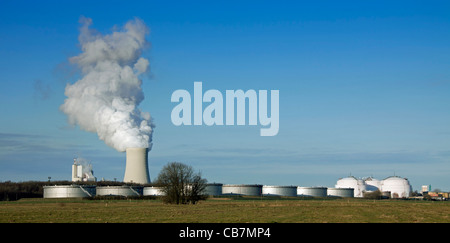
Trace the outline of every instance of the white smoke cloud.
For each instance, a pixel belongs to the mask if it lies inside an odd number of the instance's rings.
[[[70,58],[70,62],[76,64],[81,70],[82,78],[73,84],[67,84],[65,91],[67,98],[60,108],[68,117],[68,121],[86,131],[97,133],[100,139],[110,146],[121,152],[125,151],[127,147],[147,147],[151,149],[152,134],[154,126],[149,113],[143,112],[137,107],[145,98],[141,87],[142,82],[137,76],[149,70],[149,61],[141,56],[142,52],[148,45],[145,37],[149,32],[148,27],[139,19],[130,20],[121,30],[115,31],[108,35],[102,35],[89,28],[92,23],[91,19],[82,17],[80,21],[81,25],[79,39],[82,51],[80,55]]]

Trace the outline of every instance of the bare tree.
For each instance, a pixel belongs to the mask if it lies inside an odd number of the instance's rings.
[[[200,200],[204,199],[203,192],[205,190],[207,181],[201,177],[201,173],[194,173],[193,168],[190,166],[177,162],[172,162],[163,167],[157,178],[156,183],[160,185],[163,189],[162,189],[165,194],[164,201],[168,203],[182,204],[186,204],[190,203],[194,204]]]

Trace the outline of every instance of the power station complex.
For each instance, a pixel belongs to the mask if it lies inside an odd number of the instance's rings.
[[[407,198],[411,196],[412,191],[412,187],[407,179],[396,176],[389,177],[383,180],[378,180],[371,177],[364,179],[359,179],[352,176],[338,179],[334,188],[320,187],[285,186],[269,185],[226,185],[218,183],[208,184],[204,193],[211,196],[232,195],[257,196],[276,196],[295,197],[299,196],[310,197],[343,197],[347,198],[356,197],[363,197],[367,193],[378,191],[385,197],[390,198]],[[157,187],[150,187],[138,186],[150,183],[150,179],[148,167],[148,148],[126,148],[126,166],[124,178],[124,182],[136,184],[132,186],[103,186],[81,185],[66,185],[44,186],[44,198],[65,198],[103,196],[109,195],[118,196],[160,196],[164,195],[163,191]],[[72,168],[72,181],[91,181],[95,180],[91,166],[81,165],[74,160]]]

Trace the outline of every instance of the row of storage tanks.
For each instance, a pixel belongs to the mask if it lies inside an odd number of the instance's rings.
[[[205,195],[215,196],[230,195],[259,196],[282,196],[293,197],[297,196],[320,197],[354,197],[354,188],[338,188],[316,187],[281,186],[245,185],[225,185],[216,183],[206,185]],[[160,187],[126,186],[100,186],[74,185],[56,185],[54,186],[44,186],[44,198],[75,198],[82,197],[105,196],[113,195],[114,196],[123,196],[127,197],[134,196],[160,196],[165,195]]]
[[[381,181],[370,177],[365,179],[360,179],[350,176],[351,177],[342,178],[337,181],[335,188],[319,187],[280,186],[252,185],[225,185],[218,183],[208,184],[205,191],[206,195],[214,196],[227,195],[264,196],[284,196],[293,197],[298,196],[321,197],[363,197],[366,192],[380,191],[386,196],[392,198],[406,198],[410,196],[412,192],[412,187],[407,179],[395,176],[389,177]],[[67,185],[61,185],[57,186],[44,186],[44,198],[63,198],[86,197],[114,195],[115,196],[159,196],[163,195],[161,188],[157,187],[129,186],[103,186]]]

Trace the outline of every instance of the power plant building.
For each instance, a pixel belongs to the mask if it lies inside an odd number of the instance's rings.
[[[74,158],[74,162],[72,166],[72,180],[73,182],[82,181],[96,181],[96,179],[93,175],[92,165],[88,164],[88,165],[80,163],[75,159]]]

